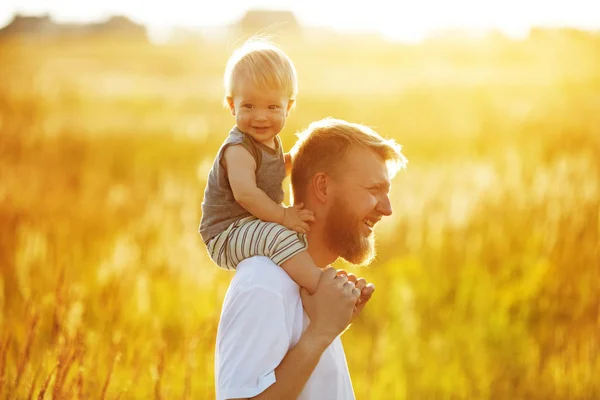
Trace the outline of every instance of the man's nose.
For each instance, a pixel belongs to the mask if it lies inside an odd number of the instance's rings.
[[[392,206],[388,195],[387,194],[383,195],[383,196],[378,203],[377,209],[382,215],[387,216],[391,216],[393,212]]]

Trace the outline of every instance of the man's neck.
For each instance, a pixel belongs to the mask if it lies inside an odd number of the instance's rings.
[[[336,260],[339,255],[329,249],[328,249],[325,234],[324,236],[325,231],[316,221],[311,227],[311,231],[307,234],[308,248],[308,252],[317,266],[321,268],[325,268]]]

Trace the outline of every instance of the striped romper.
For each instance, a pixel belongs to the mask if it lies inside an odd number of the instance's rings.
[[[242,260],[254,256],[266,256],[279,265],[308,248],[305,235],[291,230],[277,223],[263,221],[253,216],[236,201],[229,183],[225,166],[222,159],[224,151],[229,145],[242,145],[252,154],[257,164],[256,179],[257,187],[262,190],[277,204],[282,204],[284,197],[282,182],[285,177],[285,163],[280,137],[275,137],[276,148],[272,149],[254,140],[234,127],[219,150],[209,174],[202,205],[202,215],[199,231],[206,245],[211,259],[220,267],[229,270],[235,269]]]

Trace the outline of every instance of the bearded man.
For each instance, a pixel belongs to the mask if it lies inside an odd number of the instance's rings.
[[[308,253],[323,271],[316,291],[312,296],[292,280],[283,269],[265,257],[252,257],[239,263],[224,300],[218,329],[215,353],[215,382],[217,399],[355,399],[340,335],[371,298],[375,287],[351,274],[339,273],[329,265],[340,257],[353,264],[362,265],[370,263],[375,255],[373,228],[382,218],[392,214],[389,192],[392,176],[407,163],[399,145],[392,140],[387,140],[366,126],[328,118],[313,123],[302,133],[291,152],[293,161],[291,177],[292,192],[295,203],[302,203],[316,215],[307,235]]]

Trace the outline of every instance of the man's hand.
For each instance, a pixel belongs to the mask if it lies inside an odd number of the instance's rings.
[[[338,276],[343,275],[347,276],[349,281],[354,283],[356,288],[361,291],[360,297],[358,298],[354,308],[353,314],[351,322],[353,322],[360,314],[365,306],[372,296],[375,290],[375,286],[371,283],[367,283],[364,278],[357,278],[355,275],[344,270],[338,270],[337,273]]]
[[[345,330],[349,324],[353,316],[357,301],[360,295],[360,290],[355,287],[355,283],[350,281],[346,275],[337,275],[335,268],[329,267],[324,269],[315,292],[312,297],[306,289],[301,288],[301,296],[304,307],[311,321],[309,328],[319,333],[324,338],[328,340],[332,340]]]
[[[314,213],[310,210],[304,208],[304,204],[300,202],[300,204],[284,208],[284,211],[282,225],[289,229],[297,232],[306,234],[310,231],[310,227],[307,222],[315,222],[315,217]]]

